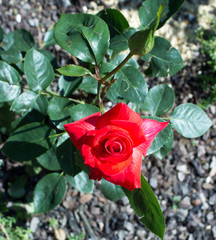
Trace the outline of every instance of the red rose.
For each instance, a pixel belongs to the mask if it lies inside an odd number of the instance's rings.
[[[145,156],[153,140],[159,132],[167,126],[169,122],[159,122],[155,120],[147,119],[141,119],[140,115],[132,110],[125,103],[119,103],[114,107],[103,115],[99,112],[91,115],[78,121],[64,125],[67,132],[68,132],[73,143],[80,151],[85,163],[90,169],[90,179],[101,180],[102,177],[107,180],[117,185],[120,185],[130,190],[141,187],[141,175],[142,155]]]

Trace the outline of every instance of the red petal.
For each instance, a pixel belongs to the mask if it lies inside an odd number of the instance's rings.
[[[140,145],[139,144],[138,148],[142,153],[144,156],[146,155],[149,148],[152,142],[158,133],[164,129],[168,124],[168,122],[159,122],[155,120],[151,119],[143,119],[143,123],[142,126],[143,132],[146,138],[146,141]]]
[[[142,129],[139,125],[133,122],[131,122],[124,120],[111,120],[112,124],[116,126],[120,127],[128,131],[130,136],[133,141],[134,147],[138,146],[139,145],[145,141],[146,139]]]
[[[100,172],[101,171],[95,168],[91,168],[90,171],[89,179],[98,180],[99,182],[102,178],[102,173]]]
[[[81,149],[84,140],[83,138],[88,131],[95,130],[95,128],[96,122],[101,114],[100,112],[93,114],[77,121],[72,123],[66,124],[64,126],[65,129],[68,133],[69,134],[72,141],[76,148]]]
[[[123,170],[123,171],[116,175],[111,176],[103,175],[103,176],[106,180],[111,182],[117,185],[123,186],[131,191],[135,189],[136,188],[141,188],[141,173],[142,159],[142,155],[141,151],[138,150],[138,148],[134,148],[133,151],[132,160],[129,166]]]
[[[131,122],[136,123],[140,126],[142,125],[142,120],[139,114],[130,109],[127,105],[123,103],[119,103],[111,109],[102,115],[98,121],[97,122],[96,126],[97,128],[101,128],[108,125],[111,125],[113,119],[114,120],[126,120]]]

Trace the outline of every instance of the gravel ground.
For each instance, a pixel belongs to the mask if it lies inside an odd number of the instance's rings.
[[[206,112],[213,121],[213,127],[203,136],[194,140],[182,138],[176,131],[174,145],[170,154],[161,161],[151,156],[144,158],[142,172],[146,177],[159,200],[166,219],[166,228],[165,239],[194,240],[207,240],[216,239],[216,140],[216,105],[212,105]],[[42,215],[35,215],[24,224],[32,229],[32,239],[39,240],[64,239],[64,235],[69,233],[78,234],[82,232],[86,235],[86,239],[152,239],[159,239],[145,229],[131,208],[126,197],[115,203],[104,198],[99,187],[100,183],[96,183],[96,188],[94,194],[82,194],[73,189],[68,190],[66,197],[61,205],[49,213]],[[168,83],[173,85],[176,95],[176,104],[191,102],[197,104],[206,94],[200,87],[199,75],[205,68],[205,64],[199,52],[199,46],[195,39],[195,30],[199,24],[208,25],[209,20],[216,9],[216,0],[190,0],[186,0],[183,7],[167,25],[158,33],[170,40],[173,46],[177,47],[181,52],[186,64],[183,70],[171,78],[165,78],[157,79],[153,78],[147,79],[149,86],[158,83]],[[82,0],[76,1],[62,0],[57,1],[51,0],[47,1],[43,0],[34,1],[20,0],[0,0],[0,23],[6,33],[19,28],[25,28],[31,32],[40,43],[45,33],[49,27],[57,21],[61,13],[86,12],[96,12],[104,7],[117,7],[122,9],[124,15],[129,19],[132,26],[136,27],[140,24],[137,15],[137,8],[142,1],[115,0],[93,1]],[[58,224],[54,229],[50,224],[50,219],[58,219]],[[55,54],[60,48],[50,48]],[[59,58],[60,64],[65,60]]]

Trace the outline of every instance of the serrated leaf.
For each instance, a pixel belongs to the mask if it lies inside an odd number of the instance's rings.
[[[100,112],[100,109],[93,105],[87,104],[80,104],[76,105],[72,107],[68,110],[73,121],[77,121],[90,115],[95,113]]]
[[[164,217],[157,199],[154,194],[148,183],[142,175],[141,176],[141,189],[136,189],[132,191],[127,190],[129,189],[123,188],[123,189],[125,193],[129,200],[131,206],[139,217],[140,217],[140,221],[152,232],[158,236],[159,236],[162,240],[164,235],[165,229],[165,222]]]
[[[157,13],[160,6],[163,5],[163,8],[158,29],[162,27],[169,18],[176,12],[177,12],[180,7],[184,1],[185,0],[177,0],[179,1],[173,0],[156,0],[152,1],[150,0],[147,0],[143,1],[142,5],[139,9],[139,17],[142,25],[144,29],[150,28],[155,24],[157,16]]]
[[[197,106],[193,104],[189,103],[185,103],[180,105],[174,109],[174,110],[170,116],[170,120],[174,128],[183,136],[187,138],[194,138],[202,136],[212,125],[212,121],[211,121],[203,110]]]
[[[72,121],[70,115],[69,109],[71,108],[73,104],[70,100],[60,97],[53,97],[50,101],[48,107],[48,114],[51,120],[56,127],[61,130],[65,130],[64,129],[63,125]]]
[[[5,154],[7,156],[13,160],[18,161],[26,161],[31,160],[41,155],[47,151],[54,143],[56,139],[55,135],[55,131],[50,128],[49,126],[39,123],[30,123],[19,128],[13,132],[4,145],[2,150]]]
[[[0,42],[2,42],[4,34],[4,32],[1,26],[0,27]]]
[[[68,134],[66,132],[65,134],[61,136],[57,144],[56,153],[57,158],[60,166],[63,171],[67,174],[71,176],[74,176],[80,172],[81,170],[76,164],[75,152],[76,150],[71,141]]]
[[[82,171],[81,172],[76,175],[77,176],[72,177],[68,175],[66,176],[69,183],[69,184],[77,190],[81,192],[88,193],[93,193],[94,185],[94,181],[89,179],[89,175],[86,172]]]
[[[58,83],[59,87],[60,94],[63,96],[67,96],[71,94],[80,86],[82,79],[81,77],[73,77],[61,76],[59,79]]]
[[[10,85],[9,83],[2,81],[0,81],[0,102],[6,102],[14,100],[20,93],[20,91],[21,91],[19,86],[15,85]]]
[[[56,44],[56,42],[54,36],[54,28],[52,28],[47,32],[45,33],[44,40],[44,46],[51,46]]]
[[[97,90],[98,84],[97,80],[91,76],[85,76],[82,80],[81,85],[80,83],[79,88],[87,92],[87,93],[96,94],[97,94]]]
[[[121,187],[122,186],[116,185],[110,182],[105,180],[106,179],[102,179],[101,186],[102,193],[103,193],[106,198],[113,201],[117,201],[124,197],[125,196],[124,192]]]
[[[83,67],[71,64],[72,65],[67,65],[62,67],[56,70],[63,75],[72,77],[76,77],[88,75],[91,75],[91,72],[87,69]]]
[[[3,60],[10,64],[14,64],[13,63],[15,64],[22,60],[22,56],[21,52],[14,47],[12,46],[11,48],[5,51],[0,49],[0,55],[2,59]]]
[[[0,108],[0,126],[4,126],[9,132],[11,129],[11,124],[14,119],[14,113],[10,111],[10,107],[8,103],[4,103]]]
[[[20,76],[16,69],[11,66],[5,62],[1,61],[0,62],[0,70],[1,68],[0,75],[0,80],[8,83],[12,85],[15,85],[20,86],[21,77]]]
[[[27,92],[22,93],[19,97],[15,99],[11,106],[11,110],[19,114],[26,113],[32,111],[33,108],[44,115],[46,115],[48,103],[48,101],[46,97],[42,95],[38,94],[35,93],[31,91],[27,91]]]
[[[161,77],[172,76],[178,72],[184,65],[180,52],[175,48],[170,45],[169,41],[161,37],[156,37],[155,40],[154,46],[150,53],[144,58],[148,57],[148,62],[149,60],[150,64],[148,68],[145,72],[146,75],[156,77]]]
[[[156,152],[152,154],[160,159],[163,159],[170,151],[172,147],[174,138],[173,133],[172,131],[171,134],[169,136],[167,142]]]
[[[58,159],[56,155],[56,145],[53,145],[48,151],[41,155],[42,156],[37,157],[37,160],[41,166],[51,171],[57,171],[61,169],[60,165],[59,164]]]
[[[36,50],[32,49],[30,49],[27,53],[25,59],[24,65],[24,69],[26,77],[27,82],[31,90],[36,91],[41,91],[46,89],[51,83],[54,79],[54,73],[52,65],[51,65],[46,57],[42,54]]]
[[[109,32],[107,24],[103,20],[96,16],[88,14],[62,14],[59,20],[54,29],[54,35],[57,42],[61,47],[74,56],[85,62],[95,63],[95,59],[97,64],[101,62],[107,51],[109,43]]]
[[[37,184],[34,191],[34,200],[33,198],[34,203],[34,207],[35,213],[44,213],[49,211],[53,209],[59,204],[60,204],[64,197],[66,193],[66,182],[64,178],[64,177],[57,173],[50,173],[42,178]]]
[[[150,89],[145,100],[145,104],[147,108],[150,112],[152,116],[162,116],[164,115],[172,109],[174,104],[175,99],[175,95],[173,89],[167,85],[157,85],[159,86],[154,86],[154,87]]]
[[[129,28],[129,25],[126,19],[120,11],[116,9],[104,9],[97,13],[97,17],[98,16],[105,21],[109,28],[110,36],[110,49],[118,51],[126,50],[128,47],[128,40],[123,34],[126,29]]]

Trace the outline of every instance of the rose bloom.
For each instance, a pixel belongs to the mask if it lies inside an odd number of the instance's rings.
[[[142,155],[145,156],[155,136],[168,125],[168,122],[160,122],[150,119],[142,119],[139,114],[130,109],[125,103],[120,103],[102,115],[100,112],[91,115],[75,122],[64,125],[75,147],[79,149],[86,165],[91,168],[90,169],[89,179],[100,180],[103,178],[117,185],[120,185],[132,191],[136,188],[141,188],[141,175]]]

